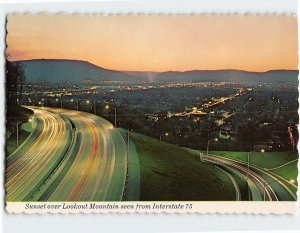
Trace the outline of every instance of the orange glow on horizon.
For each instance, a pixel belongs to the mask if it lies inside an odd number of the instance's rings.
[[[35,15],[31,14],[17,14],[8,16],[7,28],[8,32],[7,39],[7,51],[10,60],[47,59],[62,59],[83,60],[108,69],[128,71],[170,71],[233,69],[253,71],[264,71],[276,69],[298,69],[297,17],[280,15],[238,15],[150,16],[114,16],[82,15],[78,14],[72,15],[62,14],[58,15],[46,14]]]

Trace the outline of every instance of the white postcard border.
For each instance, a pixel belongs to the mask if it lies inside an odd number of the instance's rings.
[[[282,202],[259,202],[247,201],[243,202],[231,201],[209,201],[205,202],[197,201],[165,201],[167,202],[162,201],[158,202],[154,201],[145,201],[141,202],[6,202],[6,211],[9,213],[43,214],[48,213],[61,213],[65,214],[72,213],[181,213],[200,213],[204,214],[211,213],[221,213],[219,214],[230,213],[238,214],[245,213],[250,214],[254,213],[265,214],[295,214],[297,211],[297,202],[293,201],[293,202],[286,201]]]

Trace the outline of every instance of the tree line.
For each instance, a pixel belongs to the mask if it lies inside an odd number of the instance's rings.
[[[24,83],[26,78],[24,68],[22,64],[18,62],[13,62],[6,60],[5,74],[6,78],[6,100],[7,108],[10,108],[12,104],[13,105],[19,105],[20,102],[22,98],[23,88]]]

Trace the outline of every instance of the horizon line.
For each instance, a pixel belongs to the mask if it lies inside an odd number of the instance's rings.
[[[197,71],[239,71],[253,73],[265,73],[273,71],[298,71],[299,73],[299,69],[274,69],[262,71],[245,70],[239,69],[230,68],[220,69],[194,69],[181,71],[177,70],[156,71],[152,71],[146,70],[142,71],[130,70],[120,70],[112,69],[97,65],[89,61],[83,60],[72,59],[58,58],[32,58],[34,59],[16,60],[12,60],[6,59],[6,61],[13,62],[18,62],[37,61],[50,60],[55,61],[53,60],[60,61],[67,61],[84,62],[102,69],[118,72],[129,73],[135,73],[133,72],[140,73],[169,73],[174,72],[181,73]]]

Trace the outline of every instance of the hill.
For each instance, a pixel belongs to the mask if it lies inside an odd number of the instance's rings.
[[[143,135],[131,131],[130,136],[136,147],[140,162],[140,176],[141,180],[140,189],[141,189],[140,198],[143,201],[199,201],[217,201],[235,200],[235,190],[231,180],[228,176],[224,176],[224,173],[210,163],[204,163],[200,161],[198,152],[185,148],[180,147]]]
[[[287,82],[287,83],[296,81],[298,76],[298,71],[276,70],[261,73],[257,72],[249,72],[237,70],[218,70],[216,71],[193,71],[183,72],[183,75],[180,75],[180,73],[175,74],[165,74],[162,80],[167,78],[168,76],[172,76],[172,77],[180,80],[184,76],[186,81],[188,78],[190,82],[195,81],[197,77],[201,77],[201,81],[210,81],[213,76],[213,81],[217,81],[220,82],[224,81],[228,82],[249,83],[270,83]]]
[[[32,82],[41,81],[43,80],[51,82],[70,81],[74,83],[79,83],[85,80],[98,81],[126,81],[135,82],[139,81],[160,82],[227,82],[248,83],[252,83],[256,84],[261,83],[297,83],[298,71],[294,70],[274,70],[266,72],[251,72],[236,70],[197,70],[181,72],[177,71],[161,72],[126,72],[106,69],[95,65],[85,61],[71,60],[45,59],[39,59],[35,60],[17,61],[23,64],[27,81]]]
[[[27,81],[31,82],[42,81],[58,82],[61,81],[82,82],[84,80],[91,80],[93,81],[98,80],[107,81],[111,80],[116,81],[127,81],[132,80],[132,76],[128,74],[121,72],[102,68],[90,63],[85,61],[71,60],[50,60],[42,59],[40,60],[34,60],[18,61],[23,64]]]
[[[173,71],[159,73],[151,72],[130,72],[130,74],[134,74],[135,76],[140,77],[149,81],[166,82],[175,81],[180,82],[184,81],[189,82],[226,82],[249,83],[283,83],[296,83],[298,76],[298,71],[294,70],[275,70],[264,72],[252,72],[237,70],[195,70],[191,71],[187,71],[183,72]]]

